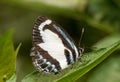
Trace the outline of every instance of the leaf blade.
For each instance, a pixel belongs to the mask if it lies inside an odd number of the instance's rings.
[[[14,73],[15,72],[16,58],[18,52],[21,45],[21,43],[16,50],[15,52],[14,48],[13,41],[12,39],[14,30],[12,29],[9,30],[9,31],[1,35],[0,36],[0,45],[1,49],[0,50],[0,57],[1,55],[0,60],[0,82],[2,82],[7,81],[10,77],[11,79],[11,77]]]
[[[97,55],[96,59],[92,60],[87,64],[81,68],[78,68],[80,69],[73,71],[75,72],[70,73],[55,81],[56,82],[66,82],[67,81],[72,82],[76,80],[82,76],[94,67],[101,62],[107,57],[114,51],[117,49],[120,44],[120,41],[117,42],[109,47],[108,48],[100,49],[95,52],[89,53],[91,54],[95,54],[97,52],[100,56],[101,52],[102,54],[99,58]]]

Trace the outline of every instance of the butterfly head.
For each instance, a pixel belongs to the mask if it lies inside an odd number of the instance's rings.
[[[84,48],[78,47],[78,52],[80,57],[81,55],[84,51]]]

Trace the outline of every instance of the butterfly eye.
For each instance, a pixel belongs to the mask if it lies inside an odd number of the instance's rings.
[[[81,53],[84,52],[84,48],[78,47],[78,51],[80,56],[81,56]]]

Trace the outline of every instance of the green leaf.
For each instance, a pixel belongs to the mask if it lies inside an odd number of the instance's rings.
[[[17,55],[20,48],[22,44],[23,43],[20,43],[15,51],[15,55]]]
[[[91,72],[87,79],[88,79],[89,82],[120,82],[120,69],[119,71],[120,65],[120,58],[119,51],[117,54],[116,52],[114,53],[106,60],[96,68],[93,70]]]
[[[16,74],[15,73],[10,77],[11,78],[6,81],[7,82],[16,82]],[[21,46],[21,43],[20,43],[17,48],[15,52],[16,56],[17,55],[19,50]]]
[[[119,41],[115,43],[114,44],[109,46],[109,47],[99,49],[99,50],[89,53],[85,54],[89,57],[87,59],[88,63],[87,63],[83,66],[80,67],[76,70],[70,73],[69,73],[66,75],[57,80],[56,82],[67,82],[65,81],[73,82],[77,80],[79,78],[85,74],[90,70],[100,63],[101,62],[107,57],[114,51],[117,49],[120,44],[120,41]]]
[[[90,53],[84,54],[80,61],[81,62],[78,62],[75,64],[74,65],[72,68],[70,67],[64,70],[59,74],[58,75],[50,74],[45,74],[37,72],[34,72],[26,76],[22,81],[23,82],[54,82],[52,81],[57,82],[73,82],[75,81],[85,74],[101,62],[107,57],[114,51],[117,49],[120,44],[120,41],[117,42],[107,47],[103,48],[101,48],[95,51]]]
[[[0,82],[3,82],[7,80],[12,76],[15,71],[16,58],[18,51],[20,47],[20,44],[18,47],[16,50],[16,52],[14,49],[12,37],[13,35],[13,30],[9,30],[9,31],[5,33],[2,35],[0,35],[0,48],[1,46],[0,53]]]
[[[8,82],[16,82],[16,74],[14,73],[9,80],[5,81]]]
[[[96,67],[89,72],[83,76],[78,80],[75,82],[87,82],[85,81],[92,82],[103,82],[104,79],[104,82],[120,82],[119,73],[120,75],[120,70],[117,70],[120,68],[120,64],[119,63],[120,57],[119,53],[120,53],[118,49],[116,52],[115,50],[114,54],[113,52],[110,57],[109,57],[101,63]],[[99,48],[105,47],[109,46],[109,45],[114,43],[120,40],[120,34],[112,34],[108,36],[99,41],[100,42],[95,43],[94,47]],[[120,50],[120,47],[119,48]],[[106,76],[108,77],[105,77]]]
[[[109,46],[109,45],[114,43],[120,40],[120,34],[118,33],[114,34],[112,34],[104,38],[98,42],[93,45],[93,47],[101,48]]]

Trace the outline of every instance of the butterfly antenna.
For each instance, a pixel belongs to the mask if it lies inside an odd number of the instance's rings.
[[[78,46],[79,46],[80,48],[82,39],[84,32],[84,28],[82,28],[81,34]]]

